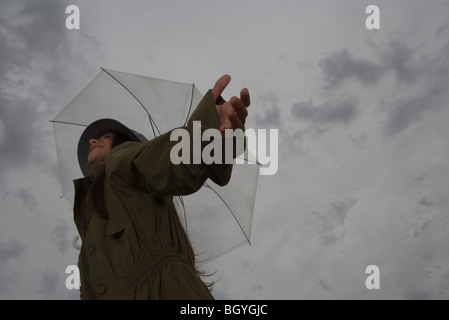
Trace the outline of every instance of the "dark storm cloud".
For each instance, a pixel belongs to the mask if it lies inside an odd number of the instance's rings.
[[[7,70],[11,71],[15,67],[31,67],[36,56],[40,56],[50,58],[55,56],[55,52],[59,50],[64,50],[63,42],[65,31],[65,7],[62,3],[49,0],[42,0],[40,1],[25,1],[3,2],[0,5],[0,25],[3,35],[0,39],[2,46],[2,58],[0,63],[2,74]]]
[[[307,101],[294,103],[291,108],[291,113],[292,117],[306,123],[308,127],[306,130],[311,130],[316,133],[323,133],[331,127],[340,124],[347,124],[353,121],[356,117],[359,111],[358,103],[357,99],[348,96],[347,98],[339,101],[329,101],[317,106],[313,101]]]
[[[347,123],[353,120],[356,116],[358,107],[356,99],[347,98],[346,100],[335,102],[329,102],[316,107],[312,101],[296,103],[292,106],[292,115],[299,119],[309,120],[312,122],[320,124],[325,123]]]
[[[53,164],[48,149],[52,146],[48,143],[51,127],[48,116],[49,111],[58,99],[58,95],[64,85],[65,76],[61,67],[65,61],[63,57],[70,57],[69,44],[66,39],[65,10],[66,4],[62,1],[42,0],[36,1],[0,1],[0,155],[0,174],[2,181],[2,200],[15,201],[20,205],[13,208],[2,203],[6,216],[15,214],[14,210],[21,210],[23,214],[40,212],[38,197],[35,192],[43,191],[17,185],[22,183],[15,174],[10,174],[15,182],[11,183],[7,174],[28,170],[31,164],[39,166],[39,170],[44,170]],[[27,275],[20,272],[20,268],[10,268],[9,263],[32,268],[23,252],[30,252],[30,256],[37,254],[28,250],[30,243],[26,242],[30,234],[21,229],[19,220],[12,223],[21,235],[20,240],[11,240],[0,243],[0,270],[2,274],[0,281],[0,297],[10,298],[15,292],[15,287],[27,280]],[[42,290],[49,296],[54,292],[56,277],[48,272],[44,277]],[[2,227],[7,228],[8,219],[2,219]],[[31,293],[26,291],[19,294],[26,296]],[[37,179],[30,175],[27,179]],[[31,268],[33,274],[37,271]],[[37,182],[32,185],[38,186]]]
[[[334,53],[320,61],[319,65],[323,70],[327,84],[332,87],[337,86],[349,79],[354,79],[365,84],[372,84],[378,82],[384,71],[384,69],[379,67],[379,65],[363,58],[358,59],[353,57],[346,48],[341,51]]]
[[[397,74],[398,79],[405,79],[406,75],[410,77],[409,83],[416,82],[419,87],[412,95],[394,100],[389,111],[389,117],[386,126],[388,133],[392,135],[399,133],[411,125],[421,120],[430,114],[433,114],[441,110],[448,105],[449,96],[447,91],[449,80],[449,41],[441,50],[436,50],[434,55],[430,56],[420,56],[414,58],[415,64],[407,68],[401,69],[398,64]]]
[[[14,239],[6,243],[2,242],[0,242],[0,265],[2,265],[6,263],[6,262],[10,260],[19,258],[20,256],[24,251],[24,245],[18,240]]]
[[[420,206],[421,205],[427,207],[429,207],[433,205],[433,201],[432,200],[425,197],[423,198],[419,201]]]
[[[42,1],[12,1],[0,3],[0,46],[1,50],[0,69],[0,120],[2,128],[2,136],[0,142],[0,175],[11,168],[46,157],[41,153],[41,136],[37,130],[37,123],[49,120],[41,118],[46,115],[38,109],[39,105],[48,105],[51,98],[48,94],[55,88],[59,78],[57,72],[59,57],[64,55],[67,51],[65,44],[65,6],[59,2],[48,0]]]
[[[408,46],[404,43],[396,40],[390,40],[381,54],[379,59],[381,61],[378,66],[381,73],[393,72],[398,83],[412,84],[419,80],[421,76],[425,75],[428,67],[428,62],[421,59],[416,55],[416,50]]]
[[[420,62],[415,61],[416,50],[397,40],[390,40],[376,48],[379,52],[378,58],[374,61],[363,58],[357,58],[346,49],[343,49],[320,60],[319,64],[324,74],[326,84],[328,88],[334,88],[339,86],[347,80],[353,80],[365,85],[375,85],[389,72],[393,72],[398,82],[412,83],[418,80],[426,69],[426,65]]]
[[[398,40],[390,40],[378,47],[379,53],[378,58],[373,61],[356,57],[345,48],[322,59],[319,64],[324,74],[326,89],[337,93],[343,83],[352,80],[363,85],[372,86],[379,84],[382,78],[393,73],[395,81],[393,86],[385,91],[385,96],[390,96],[389,100],[383,100],[379,102],[387,113],[387,120],[385,124],[385,132],[390,135],[398,134],[411,125],[423,119],[427,114],[437,112],[447,105],[448,97],[447,83],[449,83],[449,43],[440,50],[436,50],[433,56],[421,53],[420,48],[413,48]],[[297,118],[317,120],[317,114],[318,110],[308,103],[298,103],[293,106],[293,113]],[[436,33],[442,37],[447,27],[445,23]],[[344,117],[346,110],[350,115],[353,108],[339,110],[338,114]],[[403,89],[408,89],[412,86],[417,86],[416,90],[411,92]],[[326,111],[330,118],[332,114]]]
[[[434,86],[429,86],[422,89],[420,93],[406,98],[398,99],[387,105],[388,109],[389,117],[386,125],[387,133],[391,135],[394,135],[401,132],[412,124],[417,122],[429,113],[437,111],[448,105],[447,84],[439,83],[435,83]]]

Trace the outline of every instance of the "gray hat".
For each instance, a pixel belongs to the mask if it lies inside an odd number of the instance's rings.
[[[109,132],[115,132],[120,134],[128,141],[143,142],[147,140],[143,135],[135,131],[130,129],[121,123],[115,120],[111,119],[101,119],[92,123],[85,129],[80,138],[78,145],[78,158],[79,164],[84,176],[90,175],[90,171],[88,161],[88,155],[90,150],[89,145],[89,139],[99,139],[103,135]]]

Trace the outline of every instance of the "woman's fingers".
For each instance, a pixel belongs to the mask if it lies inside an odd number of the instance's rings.
[[[243,125],[248,115],[247,107],[249,107],[251,102],[249,92],[247,88],[243,88],[240,92],[240,98],[234,96],[227,102],[221,105],[216,105],[217,111],[218,112],[221,124],[219,130],[224,134],[226,129],[243,129]],[[229,75],[225,74],[217,80],[212,90],[213,97],[215,102],[219,99],[225,89],[228,85],[232,78]]]
[[[236,97],[232,97],[230,101],[231,104],[236,113],[238,118],[243,122],[244,122],[248,114],[248,112],[245,105],[244,104],[241,99],[239,99]]]
[[[246,108],[250,106],[250,96],[249,92],[247,88],[245,88],[241,90],[240,95],[240,100],[241,100],[243,104]]]
[[[216,103],[218,99],[231,80],[231,78],[230,76],[226,74],[219,78],[215,84],[212,90],[213,98],[214,96],[214,100]]]

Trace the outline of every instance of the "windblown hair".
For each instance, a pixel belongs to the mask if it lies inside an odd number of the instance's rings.
[[[106,219],[108,218],[108,213],[105,202],[105,178],[106,174],[105,167],[105,162],[104,158],[95,160],[90,167],[91,175],[93,178],[92,183],[87,192],[86,199],[89,209]],[[189,238],[183,227],[181,227],[182,232],[182,236],[185,240],[187,247],[188,260],[195,273],[202,278],[212,276],[197,269],[196,264],[195,254]],[[120,133],[108,130],[104,130],[98,134],[99,137],[111,132],[113,139],[112,148],[130,140]],[[156,202],[159,206],[164,204],[164,198],[160,197],[156,197]],[[206,286],[212,291],[213,282],[205,282]],[[179,216],[177,214],[176,218],[180,224]]]
[[[87,193],[86,198],[88,207],[94,212],[95,212],[104,218],[108,218],[108,214],[105,203],[104,199],[105,179],[105,163],[104,158],[98,158],[94,162],[90,167],[91,175],[93,179],[92,183]],[[100,137],[107,133],[111,133],[113,137],[112,148],[113,148],[129,140],[123,135],[119,133],[105,129],[97,134],[99,138]]]

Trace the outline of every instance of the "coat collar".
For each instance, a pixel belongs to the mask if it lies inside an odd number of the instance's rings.
[[[90,219],[90,214],[85,203],[85,197],[88,190],[93,181],[93,177],[90,176],[74,180],[75,191],[74,214],[82,217],[81,223],[84,223],[86,228],[88,223]],[[125,222],[121,216],[117,215],[113,209],[108,208],[108,216],[105,233],[106,236],[114,236],[122,232],[125,228]]]

